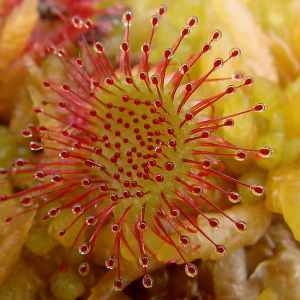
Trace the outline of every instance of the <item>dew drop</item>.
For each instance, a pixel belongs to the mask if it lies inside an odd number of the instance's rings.
[[[196,265],[192,263],[187,263],[185,266],[185,271],[186,275],[192,278],[196,277],[198,273],[198,269]]]
[[[92,183],[90,178],[84,178],[81,180],[81,184],[83,187],[87,187],[91,185],[91,183]]]
[[[59,182],[63,181],[63,177],[61,175],[57,174],[56,174],[52,176],[51,181],[52,182]]]
[[[81,245],[78,247],[78,250],[81,255],[85,255],[89,254],[91,250],[91,246],[87,243],[85,243]]]
[[[198,24],[198,18],[195,16],[191,17],[188,21],[188,26],[192,27],[197,24]]]
[[[25,165],[26,161],[23,159],[20,158],[15,161],[16,166],[21,167]]]
[[[247,156],[246,152],[242,151],[237,151],[235,155],[235,159],[238,161],[244,161],[247,157]]]
[[[113,193],[112,193],[110,197],[112,202],[117,202],[119,198],[117,194]]]
[[[113,85],[114,84],[114,80],[110,77],[109,77],[105,79],[105,83],[108,85]]]
[[[155,177],[156,182],[160,182],[159,183],[164,181],[164,176],[161,174],[157,174]]]
[[[149,257],[146,255],[144,255],[144,256],[140,258],[140,263],[143,268],[148,268],[149,266]]]
[[[189,69],[189,66],[187,64],[183,64],[180,68],[180,73],[183,75],[187,73]]]
[[[60,235],[58,236],[64,236],[66,234],[66,230],[62,230],[61,231],[60,230],[58,234]]]
[[[45,86],[46,88],[51,86],[50,82],[46,81],[44,81],[43,84],[44,88]]]
[[[83,26],[83,22],[81,18],[77,16],[73,16],[71,22],[72,20],[72,24],[74,28],[81,29]]]
[[[27,128],[25,129],[23,129],[21,133],[22,136],[26,138],[31,137],[32,137],[32,133],[31,129]]]
[[[239,193],[235,192],[231,192],[228,194],[228,198],[230,202],[235,204],[240,202],[241,201]]]
[[[210,226],[214,228],[218,227],[219,225],[219,220],[215,218],[210,218],[208,221]]]
[[[38,170],[40,171],[35,172],[33,177],[38,180],[40,180],[46,177],[47,174],[42,170]]]
[[[188,94],[189,93],[192,91],[193,87],[194,86],[190,83],[187,83],[185,86],[185,90]]]
[[[166,49],[164,52],[164,57],[167,59],[171,59],[172,54],[172,50],[170,49]]]
[[[33,201],[32,198],[27,196],[27,197],[22,198],[21,201],[21,205],[24,207],[29,207],[33,205]]]
[[[62,211],[58,208],[50,208],[52,209],[48,210],[48,215],[50,218],[54,218]]]
[[[63,84],[62,87],[63,90],[67,91],[71,91],[71,87],[69,85],[65,84]]]
[[[260,112],[261,112],[265,110],[266,108],[266,107],[263,103],[259,103],[255,105],[253,109],[255,110],[253,111]]]
[[[203,192],[203,188],[199,186],[193,186],[193,193],[196,194],[201,194],[199,193]]]
[[[8,217],[6,218],[5,219],[6,224],[7,223],[11,223],[13,219],[13,217]]]
[[[161,6],[158,11],[159,15],[161,15],[161,16],[165,14],[167,10],[167,7],[165,6]]]
[[[151,81],[153,85],[158,85],[159,81],[158,76],[156,75],[152,75],[151,77]]]
[[[225,91],[227,95],[228,94],[232,94],[235,90],[235,87],[233,86],[228,86]]]
[[[123,287],[124,287],[124,283],[122,279],[120,278],[118,278],[114,280],[114,282],[113,286],[115,291],[122,291]]]
[[[234,120],[230,118],[230,119],[225,120],[224,125],[225,126],[234,126]]]
[[[167,162],[165,164],[165,169],[169,171],[173,170],[175,166],[175,163],[171,161]]]
[[[185,121],[189,121],[193,119],[194,116],[193,113],[189,112],[185,114]]]
[[[139,198],[142,198],[144,196],[144,192],[139,190],[139,191],[136,192],[136,196]]]
[[[212,40],[216,41],[220,39],[222,36],[222,32],[219,30],[217,30],[213,33]]]
[[[127,52],[129,50],[129,46],[127,42],[123,42],[120,46],[120,48],[123,52]],[[130,77],[127,77],[128,80]],[[127,83],[129,83],[128,81]]]
[[[104,49],[101,43],[99,42],[95,42],[94,46],[94,50],[99,54],[103,52],[104,50]]]
[[[270,157],[272,153],[272,149],[268,147],[264,147],[258,150],[260,151],[258,153],[259,157],[264,158],[268,158]]]
[[[239,221],[235,222],[235,225],[237,229],[241,231],[245,231],[247,228],[247,226],[245,222],[243,221]]]
[[[90,267],[89,263],[85,262],[84,262],[80,264],[78,268],[78,273],[82,276],[86,276],[88,275],[90,271]]]
[[[70,157],[70,153],[67,151],[63,151],[59,153],[59,157],[63,159],[69,158]]]
[[[148,288],[152,288],[153,284],[153,280],[152,277],[148,274],[147,274],[143,276],[142,283],[144,287],[148,289]]]
[[[236,57],[241,55],[241,50],[237,48],[235,48],[231,50],[230,53],[230,57]]]
[[[170,210],[170,215],[172,218],[176,218],[179,217],[180,213],[179,209],[175,208],[174,208]]]
[[[123,16],[123,19],[127,26],[127,22],[128,23],[132,20],[133,16],[131,11],[126,11]]]
[[[222,58],[217,58],[216,60],[215,58],[214,64],[214,68],[217,68],[223,66],[224,63]]]
[[[31,141],[30,144],[30,150],[33,151],[39,151],[43,150],[43,148],[42,144],[35,141]]]
[[[81,213],[82,212],[82,208],[80,204],[75,204],[72,208],[72,213],[76,215],[77,214]]]
[[[87,226],[95,226],[97,223],[97,218],[94,216],[89,216],[86,218],[86,222]]]
[[[215,247],[217,252],[221,254],[225,253],[226,250],[224,245],[216,245]]]
[[[181,35],[182,37],[186,37],[190,32],[190,28],[188,27],[187,27],[183,28],[183,30],[181,31]]]
[[[180,242],[183,246],[187,246],[190,242],[190,240],[188,236],[184,235],[180,235]]]
[[[207,131],[203,131],[200,136],[202,138],[208,139],[207,138],[209,137],[210,133]]]
[[[115,268],[116,260],[114,256],[113,256],[109,257],[109,258],[105,260],[105,265],[107,269],[112,270]]]
[[[139,221],[137,224],[137,226],[138,230],[143,231],[147,228],[147,223],[144,221]]]
[[[251,85],[253,83],[253,79],[251,78],[247,78],[246,80],[245,78],[244,85]]]
[[[115,223],[116,224],[112,224],[111,228],[113,233],[116,233],[120,231],[120,225]]]
[[[202,167],[205,169],[209,169],[211,165],[211,162],[208,160],[203,160],[202,163]]]
[[[211,45],[209,44],[205,44],[202,49],[203,54],[204,53],[210,50],[211,49]]]
[[[264,188],[262,186],[258,185],[252,185],[250,188],[251,192],[256,196],[262,196],[264,193]]]

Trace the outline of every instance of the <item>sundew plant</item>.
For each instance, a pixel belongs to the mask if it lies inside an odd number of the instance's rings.
[[[197,276],[197,266],[186,258],[186,254],[201,246],[195,243],[191,237],[195,234],[201,234],[212,246],[212,251],[222,254],[226,251],[225,246],[217,243],[196,221],[199,215],[215,230],[222,228],[222,222],[217,218],[208,217],[207,213],[213,211],[230,221],[237,234],[248,229],[244,220],[235,219],[225,212],[224,208],[241,202],[241,197],[237,191],[239,186],[244,186],[257,196],[263,195],[264,189],[261,185],[245,183],[227,173],[223,158],[234,159],[242,164],[245,159],[264,159],[271,155],[271,148],[248,149],[225,140],[220,133],[223,127],[233,127],[245,114],[262,113],[265,108],[263,102],[226,116],[216,115],[215,105],[242,89],[248,88],[254,80],[240,74],[230,74],[226,77],[218,75],[218,70],[240,56],[240,50],[236,48],[228,51],[223,58],[215,58],[206,72],[197,77],[191,71],[198,61],[204,59],[221,37],[221,31],[214,31],[204,44],[190,54],[180,66],[174,57],[188,35],[192,35],[198,24],[196,16],[188,19],[173,44],[167,45],[159,60],[153,63],[151,59],[158,27],[162,26],[166,8],[162,6],[149,21],[149,33],[141,47],[139,58],[134,60],[130,46],[131,28],[134,24],[134,14],[128,10],[123,17],[124,33],[117,66],[109,58],[104,47],[93,34],[95,25],[91,20],[75,16],[68,21],[79,37],[75,42],[70,41],[65,48],[60,45],[48,45],[47,55],[57,57],[63,67],[65,76],[61,81],[50,77],[42,79],[46,98],[33,108],[39,120],[39,124],[30,126],[22,131],[23,136],[30,139],[30,150],[36,154],[31,160],[19,158],[6,172],[12,175],[30,175],[34,180],[34,184],[11,195],[1,195],[1,201],[18,200],[23,210],[6,218],[7,226],[21,214],[46,209],[46,213],[42,218],[45,222],[57,218],[67,210],[72,214],[57,233],[61,237],[67,236],[75,227],[76,231],[70,249],[77,249],[84,260],[77,268],[82,277],[90,272],[90,260],[97,240],[101,240],[103,230],[109,223],[113,245],[104,265],[115,274],[114,288],[121,291],[125,285],[122,274],[122,256],[130,257],[143,272],[142,284],[146,288],[152,287],[153,280],[150,274],[151,263],[158,259],[155,246],[158,240],[171,246],[176,253],[175,262],[185,265],[185,273],[191,277]],[[203,96],[208,84],[216,84],[215,92],[210,88],[210,95]],[[220,196],[217,202],[214,197],[216,193]],[[64,38],[69,39],[67,31]],[[92,32],[87,39],[87,32]]]

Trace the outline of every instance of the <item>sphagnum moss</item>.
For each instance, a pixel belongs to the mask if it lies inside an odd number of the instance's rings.
[[[254,195],[261,196],[264,190],[260,185],[244,183],[225,173],[222,157],[243,161],[248,157],[263,158],[270,157],[271,149],[267,147],[256,149],[242,148],[227,141],[218,134],[220,128],[233,126],[244,114],[264,111],[264,105],[259,103],[243,111],[221,117],[215,116],[214,103],[225,100],[229,95],[252,84],[252,79],[234,75],[224,78],[217,77],[217,70],[241,54],[238,49],[232,49],[225,58],[218,58],[213,61],[209,70],[198,78],[190,78],[189,72],[198,61],[204,57],[221,37],[221,31],[215,31],[206,43],[188,57],[185,63],[178,66],[174,58],[178,49],[197,24],[197,17],[190,18],[171,47],[165,50],[160,61],[153,65],[149,61],[157,29],[166,10],[163,6],[151,19],[150,34],[141,48],[140,60],[136,63],[132,62],[129,39],[133,16],[131,12],[124,13],[124,39],[120,46],[119,69],[113,68],[101,43],[95,39],[91,46],[84,33],[94,27],[93,22],[74,16],[71,25],[81,33],[78,43],[79,53],[75,54],[69,49],[62,49],[52,46],[48,48],[48,52],[58,57],[66,70],[67,77],[64,82],[56,82],[49,78],[43,82],[48,95],[34,110],[40,120],[40,125],[27,128],[22,131],[23,136],[31,138],[30,149],[38,154],[33,162],[18,158],[9,172],[13,174],[33,174],[36,184],[11,196],[2,194],[1,201],[19,199],[24,209],[23,213],[50,206],[43,220],[58,218],[66,211],[71,212],[73,216],[67,224],[58,231],[59,237],[64,237],[80,224],[70,246],[77,247],[79,252],[86,260],[79,265],[79,273],[84,276],[90,271],[89,259],[105,225],[111,224],[111,237],[113,246],[105,264],[108,269],[115,270],[114,289],[121,290],[124,286],[121,269],[121,256],[131,256],[143,271],[143,286],[149,288],[154,284],[149,272],[151,259],[156,260],[155,240],[160,240],[174,248],[178,256],[174,260],[185,265],[186,274],[194,278],[197,274],[197,267],[185,258],[186,253],[201,245],[195,245],[190,242],[189,234],[200,233],[221,254],[225,252],[225,246],[218,244],[197,224],[196,217],[200,215],[213,228],[223,227],[217,218],[209,218],[206,214],[207,207],[226,218],[240,231],[246,230],[245,221],[233,219],[208,196],[214,190],[223,196],[224,206],[240,202],[240,196],[236,190],[238,185],[246,186]],[[215,94],[201,98],[199,92],[209,82],[224,82],[227,86]],[[11,223],[18,214],[6,217],[6,223]],[[170,233],[177,234],[178,238],[174,239]],[[216,183],[215,179],[225,183]]]

